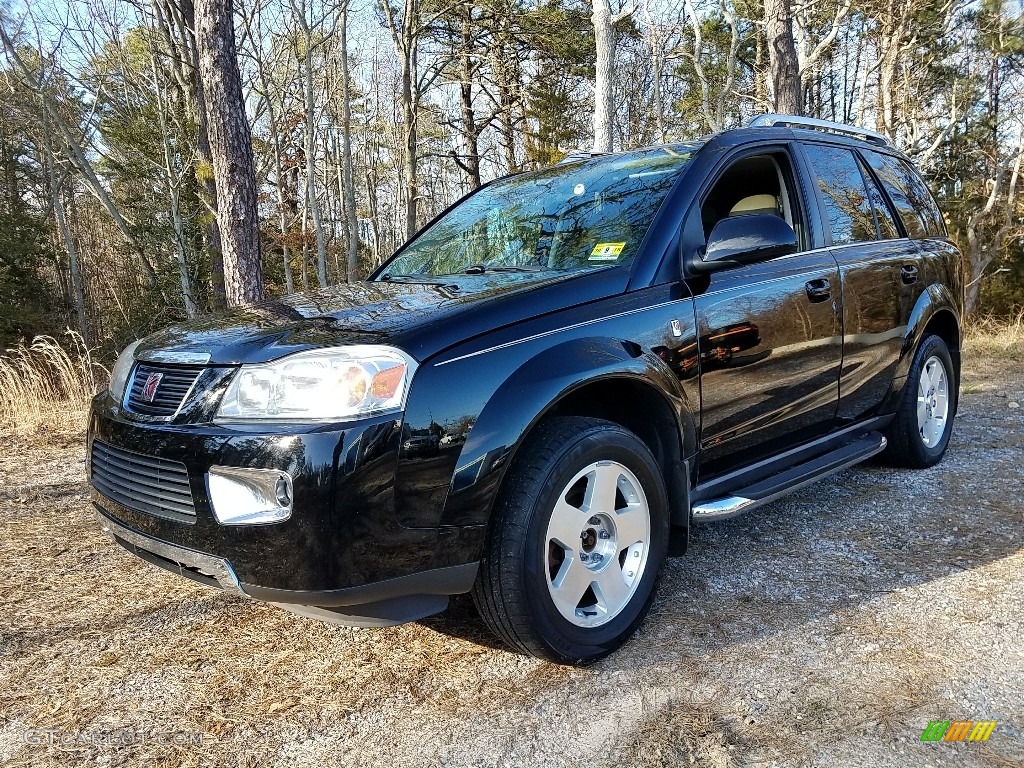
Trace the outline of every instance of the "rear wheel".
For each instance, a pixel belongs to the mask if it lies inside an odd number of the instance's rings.
[[[659,467],[647,447],[632,433],[613,423],[590,418],[560,417],[544,423],[521,449],[498,500],[473,596],[485,623],[500,637],[520,651],[562,663],[588,663],[616,650],[634,631],[649,610],[659,569],[667,547],[669,524],[667,497]]]
[[[927,468],[940,461],[948,447],[958,396],[958,380],[947,345],[940,337],[931,334],[923,340],[916,353],[905,385],[903,397],[895,418],[886,433],[889,443],[884,457],[893,464],[915,468]]]

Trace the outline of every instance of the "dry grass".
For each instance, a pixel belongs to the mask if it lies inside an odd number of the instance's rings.
[[[66,347],[52,336],[38,336],[27,346],[23,344],[0,355],[0,428],[20,434],[34,433],[42,429],[80,429],[91,397],[99,387],[97,369],[105,374],[105,369],[94,362],[80,335],[73,331],[66,331]]]
[[[723,713],[724,703],[711,698],[703,700],[678,697],[660,706],[651,707],[635,729],[631,746],[629,764],[635,768],[666,768],[683,765],[698,765],[708,768],[734,768],[738,763],[735,752],[743,743],[733,731],[730,723]]]
[[[1020,311],[1014,318],[999,318],[983,317],[974,319],[967,328],[964,341],[965,351],[975,355],[1000,358],[1024,359],[1024,310]]]
[[[967,361],[966,372],[986,385],[961,406],[954,460],[919,475],[872,466],[841,476],[810,498],[797,495],[764,514],[695,531],[690,554],[667,564],[660,599],[641,632],[614,656],[590,668],[569,670],[497,649],[464,600],[443,616],[393,629],[362,630],[334,627],[216,592],[147,565],[103,537],[93,520],[83,473],[85,450],[80,431],[15,436],[0,448],[0,586],[5,611],[0,634],[0,764],[51,768],[74,764],[190,766],[493,766],[645,768],[742,768],[746,766],[853,768],[955,764],[965,768],[1023,765],[1021,663],[1016,652],[1024,569],[1019,506],[1019,417],[981,376],[999,369],[999,387],[1017,397],[1024,384],[1024,363],[978,357]],[[29,746],[22,739],[26,728],[56,728],[73,735],[117,731],[202,733],[201,749],[159,745],[129,748]],[[929,719],[998,716],[1000,724],[989,745],[922,745],[918,736]]]

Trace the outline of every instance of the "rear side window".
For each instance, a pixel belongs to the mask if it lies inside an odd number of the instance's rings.
[[[874,240],[878,237],[874,215],[865,182],[856,158],[851,150],[839,147],[814,144],[806,144],[805,149],[820,190],[831,228],[833,245],[840,245]]]
[[[864,150],[863,154],[883,185],[897,210],[909,237],[915,239],[946,236],[945,226],[937,206],[927,186],[915,169],[904,160],[872,151]]]

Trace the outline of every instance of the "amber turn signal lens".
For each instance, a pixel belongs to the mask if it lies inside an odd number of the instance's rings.
[[[398,364],[377,373],[373,378],[371,384],[371,394],[375,398],[386,400],[394,396],[404,377],[406,366],[402,364]]]

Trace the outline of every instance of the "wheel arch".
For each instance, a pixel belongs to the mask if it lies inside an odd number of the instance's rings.
[[[521,365],[490,397],[470,432],[453,475],[442,518],[442,525],[486,525],[508,470],[537,426],[545,419],[557,415],[589,416],[614,422],[635,433],[651,451],[662,470],[669,493],[673,523],[684,526],[689,518],[687,461],[696,451],[696,427],[692,407],[676,376],[656,355],[644,352],[635,344],[612,339],[578,339],[544,350]],[[681,487],[683,499],[672,490]]]
[[[907,377],[915,354],[923,339],[928,335],[938,335],[946,344],[949,349],[958,382],[961,362],[962,326],[956,303],[949,289],[942,284],[932,284],[920,295],[909,318],[899,363],[897,367],[896,377]]]

